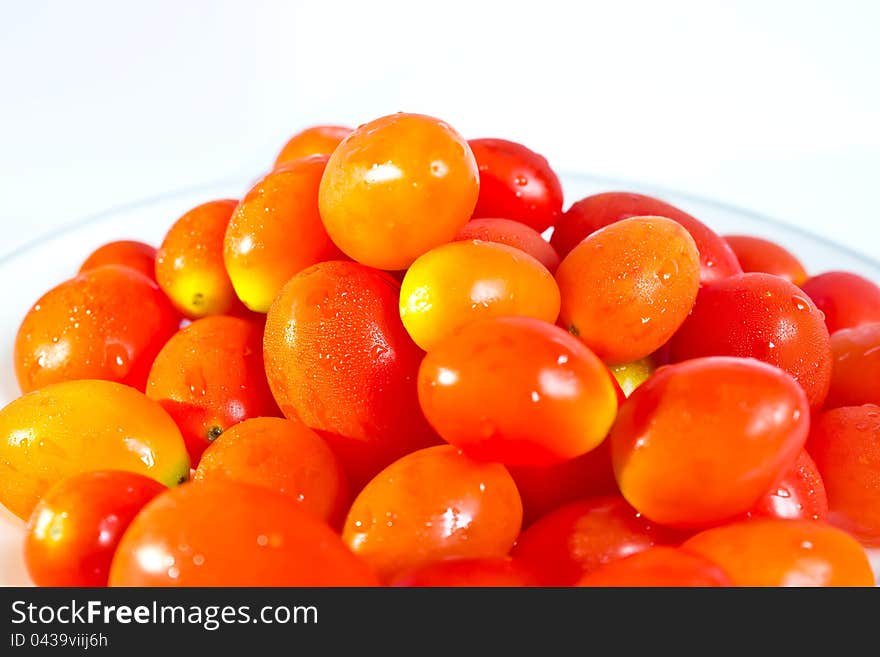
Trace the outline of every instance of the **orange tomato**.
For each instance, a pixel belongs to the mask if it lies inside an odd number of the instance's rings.
[[[435,248],[421,256],[408,270],[401,285],[400,302],[400,315],[409,334],[422,349],[430,350],[460,327],[479,318],[503,316],[530,316],[553,324],[559,314],[559,291],[551,274],[535,259],[519,249],[502,244],[476,241],[456,242]]]
[[[94,251],[85,261],[79,269],[79,274],[106,265],[116,265],[128,267],[137,271],[154,280],[155,280],[155,265],[156,249],[150,245],[139,241],[124,240],[106,243]]]
[[[537,586],[537,581],[523,564],[509,557],[491,557],[487,558],[454,558],[437,561],[409,571],[395,578],[391,585],[395,587],[518,587]]]
[[[459,241],[478,240],[503,244],[517,248],[529,254],[537,260],[552,273],[557,269],[560,259],[551,245],[541,235],[537,230],[519,221],[501,218],[482,218],[469,220],[454,238]]]
[[[826,408],[863,405],[867,403],[880,404],[880,321],[847,329],[841,329],[832,334],[830,338],[832,353],[832,368],[829,392],[825,402]]]
[[[385,579],[409,569],[448,557],[484,558],[505,556],[514,543],[521,525],[522,507],[516,487],[507,470],[500,464],[474,461],[451,446],[437,446],[410,453],[383,470],[360,492],[351,507],[343,531],[343,540]]]
[[[227,429],[248,418],[278,414],[278,409],[267,383],[263,363],[261,327],[253,321],[227,316],[215,316],[196,321],[171,338],[156,358],[146,388],[146,395],[159,403],[174,419],[182,433],[193,463],[197,463],[204,449]]]
[[[67,476],[90,470],[124,470],[147,475],[168,486],[175,485],[189,476],[190,462],[178,428],[161,407],[133,388],[112,382],[96,380],[79,380],[50,385],[17,399],[0,411],[0,502],[19,517],[26,518],[49,487]]]
[[[298,420],[265,417],[245,420],[227,430],[204,451],[193,477],[195,482],[231,480],[266,487],[288,495],[299,507],[334,526],[340,526],[348,507],[348,484],[340,462],[325,441]]]
[[[424,115],[400,113],[380,118],[357,128],[332,154],[321,182],[319,196],[320,214],[329,235],[344,253],[356,261],[381,269],[395,270],[407,268],[416,258],[430,249],[450,241],[471,216],[477,201],[479,186],[477,163],[467,142],[445,122]]]
[[[235,482],[203,482],[186,484],[161,494],[146,506],[129,527],[118,548],[111,567],[109,582],[111,586],[270,586],[306,587],[373,586],[379,582],[367,566],[349,551],[332,529],[292,503],[288,496],[263,488]]]
[[[42,296],[26,315],[18,331],[15,346],[15,362],[17,379],[23,392],[29,392],[52,383],[80,379],[103,379],[120,382],[143,390],[154,358],[164,344],[176,331],[181,319],[156,283],[131,268],[116,266],[104,266],[83,273],[57,286]]]
[[[610,363],[627,363],[650,355],[670,339],[693,307],[699,288],[700,266],[699,253],[693,239],[680,224],[662,217],[633,217],[616,222],[589,235],[564,258],[555,275],[561,295],[560,324],[578,337],[602,359]]]
[[[732,249],[745,273],[754,272],[760,272],[776,275],[786,279],[799,287],[808,279],[807,272],[801,262],[790,252],[780,245],[770,240],[752,236],[738,235],[728,235],[723,238]]]
[[[340,258],[341,254],[329,238],[318,213],[318,188],[327,160],[327,155],[316,155],[291,162],[265,176],[247,193],[233,213],[225,236],[224,258],[227,271],[237,294],[247,307],[256,312],[265,313],[284,284],[296,273],[316,263]]]
[[[343,139],[353,131],[350,127],[335,125],[319,125],[307,128],[293,135],[285,144],[276,158],[274,168],[278,168],[290,162],[312,155],[331,154]]]
[[[672,547],[658,546],[609,563],[596,571],[588,574],[581,579],[577,585],[583,587],[724,587],[731,585],[730,579],[722,569],[707,559]]]

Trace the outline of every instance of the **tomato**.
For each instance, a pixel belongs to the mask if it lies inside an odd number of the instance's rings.
[[[147,384],[146,395],[163,406],[181,430],[193,463],[197,463],[204,449],[228,428],[248,418],[279,414],[278,408],[267,383],[263,362],[261,327],[253,321],[227,316],[215,316],[196,321],[171,338],[156,358]]]
[[[447,244],[434,249],[418,258],[405,274],[400,293],[400,315],[407,331],[422,349],[430,350],[457,329],[479,318],[503,316],[521,316],[532,317],[554,323],[559,313],[559,290],[551,274],[536,259],[516,248],[492,242],[469,241]]]
[[[706,356],[727,356],[752,357],[780,368],[795,378],[806,392],[811,408],[820,408],[828,392],[831,374],[831,349],[829,336],[820,312],[805,293],[791,283],[776,276],[758,273],[751,273],[731,277],[702,287],[692,312],[670,343],[670,355],[673,362]]]
[[[803,290],[824,314],[826,324],[830,333],[846,328],[852,328],[871,323],[880,322],[880,287],[871,281],[854,273],[842,271],[831,271],[809,278],[802,286]]]
[[[586,574],[597,570],[605,564],[657,545],[679,543],[681,534],[654,524],[631,507],[618,495],[603,497],[576,501],[560,508],[538,520],[520,535],[512,554],[534,572],[543,586],[573,586]]]
[[[500,464],[474,461],[451,446],[445,445],[415,451],[393,463],[377,475],[357,496],[349,512],[343,531],[344,542],[387,580],[406,570],[448,557],[484,558],[505,556],[512,546],[521,527],[522,507],[516,487],[507,470]]]
[[[134,520],[120,543],[111,567],[109,582],[111,586],[254,586],[307,587],[373,586],[379,583],[367,565],[350,552],[335,533],[324,523],[292,504],[288,496],[263,488],[236,482],[190,483],[165,492],[150,502]]]
[[[97,380],[79,380],[50,385],[17,399],[0,411],[0,502],[19,517],[26,518],[49,487],[67,476],[90,470],[124,470],[147,475],[168,486],[177,484],[189,476],[189,459],[179,431],[173,421],[160,406],[135,389],[117,383]]]
[[[166,235],[157,253],[155,267],[155,275],[159,285],[179,311],[188,318],[193,319],[214,315],[226,314],[239,309],[239,302],[225,268],[223,257],[224,238],[231,215],[237,205],[237,201],[225,199],[204,203],[187,212],[174,223]]]
[[[582,587],[727,587],[731,585],[730,579],[723,570],[709,560],[673,547],[658,546],[609,563],[597,570],[584,576],[577,584]]]
[[[544,466],[569,460],[594,449],[607,435],[616,416],[617,398],[608,371],[600,360],[574,337],[554,325],[529,317],[498,317],[471,322],[438,344],[423,360],[419,372],[418,389],[419,401],[427,419],[441,437],[474,458],[514,465]]]
[[[690,233],[700,254],[700,274],[701,284],[741,273],[741,268],[730,246],[718,235],[697,219],[673,206],[658,199],[640,194],[624,192],[607,192],[587,197],[573,204],[558,220],[550,241],[559,255],[564,258],[587,236],[599,229],[624,219],[636,216],[662,216],[673,220],[680,224]]]
[[[861,325],[857,328],[837,330],[831,337],[833,360],[830,390],[825,404],[829,408],[859,405],[867,403],[880,404],[880,323]]]
[[[734,252],[741,267],[744,272],[757,272],[771,274],[782,277],[796,285],[801,286],[808,278],[807,272],[801,262],[789,251],[775,242],[758,237],[742,235],[728,235],[723,238]]]
[[[79,473],[62,480],[49,489],[34,509],[27,525],[24,548],[25,564],[33,582],[39,586],[74,587],[102,587],[107,585],[110,564],[119,541],[130,523],[144,505],[166,488],[162,484],[146,476],[132,472],[106,470]]]
[[[298,159],[314,155],[324,154],[328,155],[332,153],[343,139],[353,131],[350,127],[335,125],[319,125],[307,128],[295,134],[287,141],[275,160],[274,168],[278,168]]]
[[[649,356],[641,359],[617,365],[611,366],[610,370],[612,375],[619,385],[624,397],[629,397],[635,389],[636,389],[650,377],[657,368],[657,363],[655,359]]]
[[[802,450],[791,468],[761,499],[744,517],[751,518],[767,517],[785,519],[807,519],[821,521],[826,521],[828,516],[828,501],[823,480],[815,463],[806,450]]]
[[[661,368],[623,403],[610,436],[613,463],[620,490],[629,503],[654,521],[673,526],[698,527],[718,523],[752,508],[792,465],[805,442],[809,427],[809,408],[803,391],[791,377],[779,370],[755,360],[719,357],[694,360]]]
[[[815,417],[807,446],[821,473],[827,491],[830,522],[851,534],[866,545],[880,546],[880,406],[868,404],[861,406],[843,407],[827,411]]]
[[[660,217],[634,217],[614,223],[589,235],[563,259],[556,273],[561,296],[560,324],[579,338],[607,363],[625,363],[648,356],[670,339],[692,309],[699,287],[699,255],[694,241],[683,227],[671,220]]]
[[[155,265],[156,249],[150,245],[139,241],[123,240],[104,244],[93,252],[80,267],[79,274],[106,265],[115,265],[128,267],[141,273],[151,279],[155,280]]]
[[[537,585],[537,580],[521,563],[508,557],[490,557],[486,558],[454,558],[440,560],[406,572],[393,580],[390,586],[399,587],[525,587]]]
[[[265,314],[282,286],[294,275],[315,263],[340,258],[341,254],[329,238],[318,213],[318,189],[327,160],[327,155],[317,155],[291,162],[262,178],[244,197],[233,213],[226,232],[223,252],[225,265],[237,295],[249,309]]]
[[[578,457],[553,465],[540,467],[532,466],[510,466],[509,471],[514,479],[520,494],[523,507],[523,526],[527,527],[539,518],[560,507],[572,502],[590,497],[618,493],[611,460],[609,441],[604,440],[598,447]]]
[[[357,128],[332,154],[321,182],[319,198],[320,214],[329,235],[344,253],[358,262],[381,269],[395,270],[407,268],[421,254],[452,239],[471,216],[477,200],[479,185],[477,165],[470,148],[463,138],[444,121],[418,114],[398,113],[380,118]]]
[[[325,262],[299,273],[283,288],[268,314],[264,338],[266,371],[272,392],[286,418],[299,418],[311,428],[320,432],[339,456],[355,491],[396,458],[439,441],[418,406],[416,378],[423,354],[406,333],[398,313],[399,286],[389,275],[352,262]]]
[[[204,451],[193,477],[193,481],[237,481],[270,488],[290,496],[299,507],[334,526],[340,526],[348,507],[348,484],[340,462],[324,440],[298,420],[265,417],[245,420],[227,430]]]
[[[468,140],[478,166],[480,186],[479,196],[473,214],[474,218],[501,217],[521,222],[539,231],[544,231],[555,223],[562,211],[563,191],[559,180],[544,157],[518,143],[501,139],[484,139]]]
[[[874,577],[865,551],[855,540],[844,532],[824,523],[805,520],[760,519],[731,524],[707,530],[689,539],[682,545],[682,549],[702,556],[717,564],[728,574],[734,586],[763,587],[787,586],[792,587],[821,586],[873,586]]]
[[[454,239],[461,241],[478,240],[503,244],[517,248],[529,254],[541,263],[552,274],[557,268],[561,260],[551,245],[536,230],[516,220],[497,218],[471,219],[458,233]]]
[[[165,296],[153,281],[130,268],[117,266],[104,266],[83,273],[57,286],[42,296],[26,315],[16,337],[14,358],[17,378],[22,391],[26,393],[53,383],[79,379],[103,379],[120,382],[143,390],[153,360],[166,341],[177,331],[180,318]]]

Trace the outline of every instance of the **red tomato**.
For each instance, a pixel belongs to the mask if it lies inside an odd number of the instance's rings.
[[[544,157],[518,143],[501,139],[469,139],[470,145],[479,168],[480,192],[473,214],[474,218],[501,217],[521,222],[539,231],[543,231],[554,224],[562,211],[563,191],[558,178]]]
[[[667,203],[645,195],[623,192],[608,192],[587,197],[573,204],[557,221],[551,242],[562,259],[586,237],[597,230],[626,218],[637,216],[662,216],[673,220],[682,225],[693,238],[700,254],[701,282],[705,283],[741,273],[741,268],[731,248],[723,239],[702,223],[690,215]]]
[[[629,397],[619,411],[618,419],[609,437],[616,476],[621,492],[630,504],[653,520],[670,526],[697,527],[718,523],[751,509],[793,464],[805,442],[809,428],[809,410],[804,393],[793,379],[780,370],[755,360],[717,357],[694,360],[661,368]]]
[[[806,392],[811,408],[820,408],[828,392],[831,374],[831,349],[829,336],[820,312],[805,293],[791,283],[779,277],[760,273],[751,273],[731,277],[702,287],[691,314],[671,341],[669,354],[674,362],[705,356],[727,356],[752,357],[780,368],[794,377]]]
[[[593,353],[575,338],[558,327],[540,320],[524,317],[502,317],[475,321],[466,325],[441,342],[423,359],[419,372],[418,393],[421,406],[428,420],[443,438],[474,458],[514,465],[544,466],[569,460],[594,449],[607,435],[617,411],[616,394],[607,369]]]
[[[168,339],[176,332],[181,318],[153,280],[128,267],[104,266],[83,273],[59,285],[42,296],[27,314],[19,329],[15,345],[16,374],[22,391],[26,393],[53,383],[78,379],[103,379],[130,385],[143,391],[153,359]]]
[[[827,520],[828,512],[828,501],[823,480],[815,463],[806,450],[802,450],[791,468],[761,499],[745,516],[755,518],[764,517],[784,519],[805,519],[821,521]]]
[[[731,585],[730,579],[722,569],[707,559],[675,548],[658,546],[612,562],[585,576],[578,582],[578,586],[585,587],[726,587]]]
[[[367,565],[349,551],[332,529],[291,503],[288,496],[263,488],[236,482],[203,482],[186,484],[167,491],[150,502],[133,521],[119,545],[111,567],[109,582],[110,586],[225,586],[328,587],[377,585],[378,581]]]
[[[124,240],[107,243],[95,250],[80,267],[79,274],[106,265],[116,265],[128,267],[137,271],[154,280],[155,280],[155,264],[156,250],[153,246],[139,241]]]
[[[802,289],[825,315],[825,321],[830,333],[846,328],[852,328],[870,323],[880,322],[880,286],[854,273],[841,271],[832,271],[809,278],[803,285]]]
[[[577,501],[562,507],[543,517],[522,532],[512,553],[537,575],[543,586],[573,586],[585,575],[610,562],[647,549],[659,544],[674,544],[680,541],[682,535],[667,529],[658,527],[634,509],[619,495]]]
[[[776,275],[786,279],[796,285],[801,286],[808,278],[807,272],[799,260],[790,252],[780,245],[770,240],[752,236],[738,235],[728,235],[723,238],[734,252],[740,265],[744,272],[756,272]]]
[[[193,477],[193,481],[220,481],[231,480],[270,488],[290,496],[298,506],[335,527],[340,525],[349,506],[348,487],[344,472],[338,459],[323,439],[297,420],[264,417],[248,419],[233,426],[225,432],[204,451]]]
[[[552,274],[557,268],[561,260],[551,245],[536,230],[525,224],[511,219],[491,218],[480,218],[469,221],[458,233],[454,239],[462,241],[471,240],[487,241],[503,244],[517,248],[529,254],[537,260]]]
[[[555,275],[561,294],[560,324],[579,338],[607,363],[626,363],[648,356],[669,340],[690,312],[699,288],[699,255],[693,240],[683,227],[671,220],[660,217],[632,217],[598,230],[587,237],[564,258]]]
[[[486,558],[456,558],[440,560],[406,572],[393,580],[390,586],[399,587],[525,587],[537,585],[537,580],[521,563],[508,557],[490,557]]]
[[[393,461],[414,450],[439,441],[418,406],[416,379],[423,352],[415,345],[402,325],[398,310],[399,286],[389,275],[352,262],[325,262],[300,272],[283,288],[268,314],[265,332],[265,364],[270,386],[286,418],[300,418],[308,427],[320,431],[340,458],[355,491]]]
[[[508,553],[520,530],[522,514],[521,502],[515,485],[507,470],[500,464],[474,461],[451,446],[444,445],[412,452],[389,466],[375,477],[359,494],[352,505],[343,530],[343,539],[355,554],[359,555],[386,580],[402,572],[448,557],[466,557],[471,558],[502,557]]]
[[[762,587],[788,586],[793,587],[820,586],[873,586],[874,577],[865,551],[854,539],[842,531],[823,523],[804,520],[757,519],[723,526],[705,531],[689,539],[682,545],[682,549],[702,556],[717,564],[728,574],[734,586]]]
[[[880,404],[880,323],[862,325],[852,329],[842,329],[834,333],[831,337],[833,360],[830,388],[825,407],[853,406],[868,403]]]
[[[827,490],[830,522],[848,532],[867,545],[880,546],[880,406],[869,404],[862,406],[844,407],[827,411],[815,417],[807,446],[821,473]]]
[[[26,530],[24,549],[25,564],[32,581],[39,586],[72,587],[106,587],[111,562],[118,543],[130,523],[143,506],[166,488],[154,479],[134,472],[104,470],[83,472],[61,480],[46,492],[31,514]]]
[[[279,414],[267,382],[263,366],[261,327],[253,321],[233,317],[215,316],[199,320],[184,328],[167,343],[154,362],[146,389],[147,396],[161,404],[179,426],[193,463],[197,463],[204,449],[227,429],[248,418]]]
[[[288,163],[308,156],[320,154],[330,155],[343,139],[353,131],[350,127],[335,125],[319,125],[307,128],[295,134],[287,141],[275,160],[274,168],[278,168]]]

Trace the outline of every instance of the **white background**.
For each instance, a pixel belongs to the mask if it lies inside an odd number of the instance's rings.
[[[880,258],[880,37],[880,4],[871,0],[824,2],[688,2],[683,0],[602,2],[414,2],[220,2],[155,0],[149,3],[0,1],[0,256],[59,226],[114,206],[224,178],[250,179],[265,170],[288,135],[309,124],[324,122],[358,123],[399,109],[443,116],[468,137],[499,136],[521,141],[546,155],[558,170],[588,172],[665,186],[738,204],[801,226]]]

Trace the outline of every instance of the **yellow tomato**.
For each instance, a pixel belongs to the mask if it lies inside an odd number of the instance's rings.
[[[649,356],[638,360],[627,363],[611,366],[610,369],[625,396],[629,397],[631,393],[652,375],[656,368],[653,358]]]

